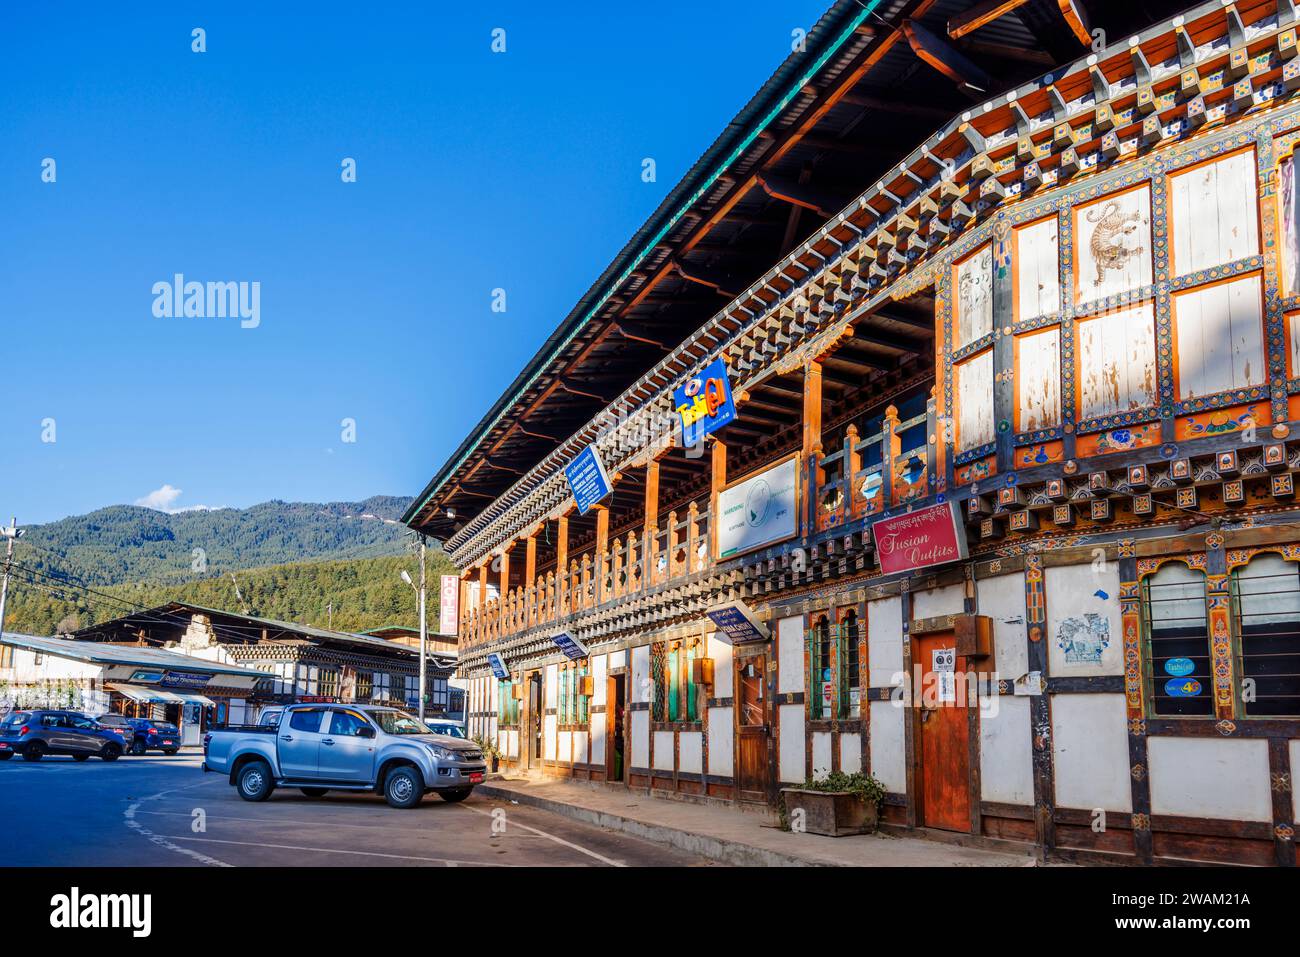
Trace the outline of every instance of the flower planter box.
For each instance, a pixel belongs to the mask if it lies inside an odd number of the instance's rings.
[[[878,807],[874,801],[863,801],[853,792],[826,792],[795,788],[784,788],[781,793],[784,797],[788,816],[793,820],[796,810],[803,810],[803,828],[804,832],[835,837],[856,834],[870,834],[876,831]]]

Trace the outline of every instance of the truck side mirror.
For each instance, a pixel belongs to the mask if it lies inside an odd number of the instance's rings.
[[[375,729],[370,726],[360,726],[356,732],[356,736],[364,738],[374,738],[376,735]]]

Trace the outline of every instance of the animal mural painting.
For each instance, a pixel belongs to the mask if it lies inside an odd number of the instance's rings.
[[[1080,301],[1090,301],[1131,291],[1151,283],[1150,193],[1146,186],[1129,192],[1104,198],[1080,210],[1076,222],[1082,242],[1080,249],[1077,293]]]

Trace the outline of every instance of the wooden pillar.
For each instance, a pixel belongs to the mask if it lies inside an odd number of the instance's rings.
[[[802,466],[804,477],[804,504],[802,524],[804,535],[814,533],[817,502],[817,491],[816,472],[819,467],[818,460],[822,451],[822,363],[815,359],[805,365],[802,446]]]
[[[714,435],[711,462],[711,485],[708,560],[712,562],[718,554],[718,543],[717,530],[719,526],[719,505],[720,495],[727,482],[727,445]]]
[[[501,556],[501,564],[499,576],[499,601],[504,603],[507,597],[509,591],[510,569],[510,552],[514,545],[513,541],[503,549]]]
[[[523,585],[524,607],[524,621],[527,626],[531,626],[534,622],[539,597],[535,589],[536,567],[536,561],[537,529],[533,529],[525,538],[525,556]]]
[[[655,583],[654,568],[656,558],[658,502],[660,467],[657,459],[650,459],[646,469],[645,514],[642,543],[643,562],[641,580],[643,589]]]
[[[568,514],[560,516],[557,522],[557,539],[556,543],[557,555],[557,617],[564,617],[567,613],[568,590],[566,586],[568,579]]]
[[[610,513],[608,507],[603,505],[595,505],[594,509],[597,517],[596,538],[596,551],[597,555],[596,568],[595,603],[600,604],[608,597],[605,592],[605,586],[608,558],[608,545]]]

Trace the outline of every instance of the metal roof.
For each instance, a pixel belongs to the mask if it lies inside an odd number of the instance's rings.
[[[0,636],[0,643],[18,648],[96,664],[111,665],[134,665],[205,672],[217,675],[264,677],[261,673],[251,669],[214,662],[174,652],[149,647],[116,645],[99,642],[34,636],[7,632]]]

